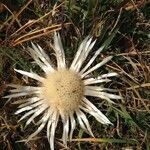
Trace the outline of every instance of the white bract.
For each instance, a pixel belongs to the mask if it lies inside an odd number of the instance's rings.
[[[104,99],[112,104],[114,99],[121,99],[120,96],[108,93],[115,90],[101,87],[100,84],[110,81],[109,77],[117,76],[117,73],[113,72],[101,75],[95,78],[91,77],[91,73],[105,64],[110,60],[111,60],[112,56],[107,57],[101,62],[92,67],[91,65],[102,50],[102,47],[97,50],[93,56],[85,66],[83,65],[89,53],[92,49],[96,41],[92,42],[92,38],[88,36],[83,41],[80,45],[71,66],[67,68],[65,60],[65,56],[61,40],[59,34],[55,32],[54,37],[54,49],[56,56],[57,64],[58,67],[54,68],[48,56],[39,45],[32,44],[32,48],[29,49],[31,55],[35,61],[41,68],[44,72],[46,76],[42,77],[35,73],[15,69],[15,71],[21,74],[36,80],[38,87],[30,86],[25,86],[10,84],[13,90],[11,90],[12,94],[5,97],[6,98],[14,98],[22,96],[26,96],[25,100],[19,107],[19,108],[15,114],[23,113],[23,114],[19,121],[20,121],[28,117],[26,125],[28,125],[37,117],[43,115],[37,123],[38,129],[34,133],[29,136],[28,140],[35,136],[47,125],[47,137],[50,144],[51,150],[54,150],[54,141],[55,131],[60,117],[63,123],[63,130],[62,139],[65,146],[67,143],[67,139],[72,139],[73,132],[76,126],[76,122],[78,121],[79,125],[85,130],[92,136],[94,136],[91,130],[90,125],[85,113],[92,115],[98,121],[103,124],[112,124],[103,113],[98,109],[88,100],[86,96],[99,97],[97,98]]]

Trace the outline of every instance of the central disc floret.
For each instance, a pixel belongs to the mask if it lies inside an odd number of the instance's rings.
[[[69,70],[60,70],[58,71],[53,72],[55,73],[51,73],[48,75],[43,83],[43,93],[44,99],[46,99],[49,105],[52,109],[56,109],[63,115],[67,113],[67,114],[78,109],[79,106],[83,97],[83,93],[84,89],[83,82],[80,77],[80,76],[73,72]]]

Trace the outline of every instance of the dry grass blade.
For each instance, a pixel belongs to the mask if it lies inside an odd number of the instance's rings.
[[[136,83],[138,84],[138,82],[134,79],[132,75],[129,74],[116,63],[113,61],[113,65],[114,63],[115,67],[109,65],[105,65],[116,71],[118,71],[125,75],[126,75]],[[118,70],[118,68],[119,68],[119,69]]]
[[[137,86],[132,86],[126,89],[129,89],[127,90],[135,89],[139,88],[150,87],[150,83],[143,83],[145,84],[135,85]]]
[[[35,20],[30,20],[24,25],[18,29],[17,31],[12,34],[12,35],[10,35],[11,38],[13,36],[16,34],[19,33],[19,32],[21,33],[24,30],[32,25],[35,22]],[[20,32],[21,31],[21,32]]]
[[[139,8],[146,4],[150,3],[150,1],[140,0],[142,1],[135,1],[131,0],[131,1],[127,3],[127,4],[124,8],[128,11],[132,10],[132,11],[136,10],[139,11]]]
[[[93,142],[108,143],[123,143],[134,144],[138,144],[138,142],[136,140],[132,139],[116,139],[102,138],[83,138],[79,139],[72,139],[72,141],[83,142]]]
[[[63,2],[57,6],[54,6],[53,10],[52,10],[39,18],[37,20],[33,20],[28,22],[24,25],[11,35],[11,37],[19,33],[20,31],[20,33],[27,28],[31,27],[31,26],[40,21],[49,15],[52,14],[54,15],[55,11],[60,7],[63,6],[61,5],[65,3]]]
[[[6,10],[9,10],[7,11],[11,13],[11,16],[1,25],[0,26],[0,30],[2,30],[5,26],[5,24],[6,26],[11,19],[14,21],[15,19],[16,21],[20,27],[21,25],[18,19],[19,18],[16,18],[12,11],[6,6],[7,5],[2,4]],[[9,24],[9,28],[11,25],[12,24]]]
[[[140,52],[139,51],[137,55],[137,53],[136,51],[130,51],[132,52],[124,53],[117,54],[117,56],[131,56],[138,55],[138,54],[142,55],[150,55],[150,51],[146,51]]]
[[[6,9],[12,14],[11,18],[10,16],[8,20],[7,19],[5,23],[4,21],[4,23],[0,28],[0,30],[4,27],[7,22],[8,24],[8,21],[12,19],[13,20],[9,23],[9,27],[8,28],[12,25],[15,20],[16,20],[16,21],[20,27],[22,26],[20,22],[19,21],[18,17],[28,6],[32,1],[33,0],[29,0],[26,5],[23,6],[20,11],[16,14],[13,13],[7,6],[3,4]]]
[[[11,16],[1,25],[0,26],[0,30],[2,30],[8,23],[12,18],[12,16]]]
[[[52,32],[60,30],[62,27],[62,25],[60,24],[56,25],[53,25],[49,27],[48,27],[38,30],[28,33],[20,37],[14,41],[13,41],[12,45],[15,46],[24,42],[35,39],[36,38],[46,35]],[[65,23],[64,26],[71,24],[69,23]]]
[[[28,4],[25,4],[17,14],[16,14],[14,19],[17,18],[18,18],[18,17],[28,6],[32,1],[33,0],[30,0],[26,3]]]
[[[150,112],[150,110],[144,101],[141,97],[138,91],[134,88],[133,89],[134,93],[136,94],[139,99],[140,100],[147,111],[148,112]]]

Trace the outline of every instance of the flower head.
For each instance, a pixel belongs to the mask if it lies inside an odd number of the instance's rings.
[[[115,76],[118,74],[113,72],[101,75],[95,78],[90,76],[92,72],[99,68],[109,61],[113,56],[105,57],[102,62],[101,62],[92,67],[91,65],[102,50],[102,48],[99,48],[92,57],[88,63],[84,67],[83,65],[89,53],[92,49],[96,41],[92,41],[92,37],[86,37],[80,45],[74,59],[69,69],[66,65],[65,60],[65,56],[61,40],[59,34],[55,33],[54,36],[54,50],[56,54],[57,63],[57,67],[55,69],[48,56],[39,45],[32,44],[32,48],[29,48],[30,53],[34,60],[41,68],[44,71],[45,75],[44,77],[38,75],[38,74],[15,69],[15,71],[21,74],[36,80],[38,83],[38,87],[30,86],[25,86],[10,84],[11,87],[14,88],[11,95],[6,96],[6,98],[13,98],[23,96],[25,96],[25,100],[19,107],[19,108],[15,114],[23,113],[23,115],[19,121],[20,121],[28,117],[26,125],[28,125],[37,117],[42,115],[41,119],[38,122],[38,129],[34,133],[29,136],[28,140],[35,136],[47,125],[47,137],[49,141],[51,150],[55,149],[54,148],[54,141],[55,131],[60,117],[63,123],[63,131],[62,140],[66,146],[68,137],[71,139],[77,122],[78,121],[79,125],[85,130],[92,136],[94,136],[91,130],[90,125],[85,113],[88,113],[94,117],[98,121],[103,124],[111,124],[111,123],[104,114],[93,105],[86,97],[87,96],[98,97],[107,101],[113,103],[112,99],[120,99],[120,96],[108,93],[113,89],[104,88],[98,84],[109,81],[109,77]],[[76,120],[75,115],[77,118]]]

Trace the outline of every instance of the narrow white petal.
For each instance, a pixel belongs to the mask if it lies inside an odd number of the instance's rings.
[[[122,99],[122,97],[118,95],[108,93],[104,92],[100,92],[100,94],[107,97],[111,99]]]
[[[48,108],[50,106],[42,105],[43,106],[39,107],[39,109],[30,117],[26,123],[26,126],[30,124],[33,120],[35,118],[38,116]]]
[[[94,78],[91,78],[83,80],[85,86],[86,85],[97,84],[98,83],[109,82],[112,80],[108,79],[98,79]]]
[[[85,93],[83,93],[87,96],[90,96],[99,97],[99,98],[107,100],[109,103],[114,103],[114,102],[110,100],[110,98],[102,93],[103,92],[96,91],[89,89],[85,89]]]
[[[22,96],[24,96],[29,95],[34,93],[23,92],[21,93],[17,93],[8,95],[2,98],[14,98]]]
[[[30,106],[26,106],[26,107],[20,109],[15,112],[15,114],[18,114],[23,112],[26,111],[33,109],[34,108]]]
[[[15,88],[17,89],[15,89],[9,90],[14,93],[19,92],[32,92],[37,91],[42,89],[40,87],[26,86],[21,86],[17,85],[19,86]]]
[[[50,144],[50,149],[53,150],[54,150],[54,140],[55,132],[57,125],[59,117],[59,116],[58,112],[54,112],[54,113],[51,120],[49,120],[48,125],[49,123],[47,130],[48,128],[47,132],[47,136]]]
[[[14,98],[18,97],[23,96],[34,94],[38,94],[41,88],[39,87],[24,86],[20,86],[20,88],[18,85],[17,89],[10,90],[11,93],[13,93],[15,94],[11,94],[4,97],[5,98]]]
[[[29,47],[28,49],[30,52],[30,54],[31,56],[40,67],[45,73],[48,69],[49,71],[52,69],[49,70],[49,66],[48,68],[40,59],[39,56],[36,51]]]
[[[117,90],[116,89],[104,88],[103,88],[99,86],[85,86],[85,89],[89,90],[100,91],[98,92],[106,91],[113,92],[117,92]]]
[[[83,51],[86,45],[86,44],[90,37],[88,35],[82,42],[79,47],[73,61],[71,65],[70,69],[75,71],[75,67],[79,59],[80,60],[81,60],[83,55]]]
[[[96,118],[96,120],[97,120],[103,124],[111,124],[111,123],[103,113],[99,110],[86,98],[84,98],[83,101],[83,107],[80,109],[82,109]]]
[[[119,75],[115,72],[111,72],[111,73],[104,74],[99,76],[99,77],[96,78],[98,79],[106,78],[110,77],[117,76]]]
[[[72,140],[73,132],[75,128],[76,124],[75,118],[74,117],[72,113],[70,115],[71,128],[70,135],[70,140]]]
[[[31,104],[40,100],[40,98],[36,97],[34,97],[26,100],[29,101],[23,104],[18,107],[19,108],[25,107],[31,105]],[[40,108],[40,106],[37,106],[36,108],[29,111],[22,116],[19,120],[19,122],[32,114],[33,114],[39,110]]]
[[[83,47],[82,56],[83,57],[83,61],[86,59],[89,53],[93,47],[96,41],[96,40],[92,42],[92,37],[91,38],[90,37],[88,41],[85,43],[85,47]],[[78,61],[80,61],[80,59]],[[92,43],[91,43],[92,42]],[[78,63],[78,62],[77,62]],[[83,63],[83,62],[82,63]]]
[[[94,137],[93,133],[92,132],[88,121],[86,117],[82,111],[78,110],[77,109],[76,113],[79,123],[81,127],[82,128],[86,131],[90,133],[90,135]]]
[[[63,121],[63,133],[62,137],[63,143],[66,147],[67,146],[67,142],[69,129],[69,117],[65,117],[62,121]]]
[[[25,106],[30,106],[32,103],[28,101],[28,102],[22,104],[18,106],[18,108],[27,107]]]
[[[51,131],[51,127],[52,123],[54,120],[53,121],[54,115],[53,116],[54,112],[54,111],[50,109],[51,110],[50,113],[50,117],[47,124],[47,137],[49,142]]]
[[[79,58],[79,59],[76,64],[74,68],[75,71],[78,72],[79,72],[80,69],[82,65],[86,59],[89,53],[93,47],[96,41],[95,39],[95,41],[91,43],[92,39],[91,37],[87,42],[83,51]]]
[[[26,100],[30,102],[30,103],[34,103],[40,100],[44,100],[39,97],[32,97]]]
[[[64,50],[62,44],[61,39],[59,34],[55,32],[54,35],[54,49],[56,53],[57,62],[58,68],[58,69],[61,68],[66,68],[65,57]]]
[[[25,99],[21,99],[17,100],[11,103],[14,104],[19,104],[19,105],[27,102],[27,100]]]
[[[107,57],[101,62],[96,65],[87,71],[88,72],[83,73],[81,77],[83,78],[84,77],[95,70],[99,68],[105,64],[112,59],[112,56],[108,56],[110,57]]]
[[[27,141],[29,141],[41,131],[45,126],[46,122],[43,122],[38,128],[35,132],[28,137]]]
[[[96,58],[100,53],[103,49],[105,47],[103,46],[101,47],[96,51],[94,55],[87,64],[88,65],[84,65],[86,66],[79,72],[82,74],[89,68]]]
[[[22,88],[20,89],[25,88],[31,87],[33,86],[24,86],[17,84],[7,84],[7,86],[18,89]],[[35,87],[33,87],[33,88],[34,88]]]
[[[16,111],[15,114],[17,114],[21,113],[25,111],[31,110],[36,107],[42,104],[44,102],[39,101],[39,102],[33,104],[29,106],[24,107]]]
[[[35,132],[28,137],[27,141],[31,140],[31,139],[39,133],[45,126],[45,125],[47,122],[49,118],[49,113],[44,113],[46,114],[42,117],[41,121],[42,119],[42,123]]]
[[[85,48],[85,55],[91,43],[92,39],[93,38],[89,38],[85,45],[84,50]]]
[[[118,76],[118,74],[114,72],[111,73],[109,73],[101,75],[95,78],[90,78],[83,80],[85,85],[96,84],[96,83],[109,82],[112,80],[108,79],[108,77]]]
[[[95,136],[93,134],[88,120],[84,113],[80,110],[78,110],[78,114],[82,120],[86,127],[86,129],[90,134],[93,138]]]
[[[108,93],[99,91],[100,90],[94,90],[91,88],[89,88],[85,87],[85,95],[97,97],[104,98],[105,100],[105,97],[111,99],[122,99],[122,97],[118,95]]]
[[[16,91],[19,91],[14,89],[14,91],[13,90],[10,90],[10,92],[14,93],[14,94],[11,94],[6,96],[2,98],[16,98],[16,97],[27,96],[27,95],[38,94],[41,92],[37,90],[30,90],[30,91],[25,91],[23,92],[23,90],[22,91],[20,90],[20,92],[16,93]],[[14,92],[15,91],[15,92]]]
[[[41,82],[43,82],[44,78],[39,76],[40,75],[38,75],[34,73],[24,71],[20,70],[14,69],[15,71],[21,74],[29,77]]]
[[[118,90],[116,89],[107,88],[103,88],[103,91],[114,92],[118,92]]]
[[[76,115],[79,123],[82,129],[85,129],[83,130],[87,131],[87,129],[84,124],[82,120],[78,111],[76,111]]]
[[[20,107],[17,108],[27,107],[25,106],[32,105],[34,103],[39,102],[37,101],[44,100],[38,97],[31,97],[33,98],[26,99],[26,102],[18,106]]]
[[[88,50],[86,54],[86,58],[87,57],[89,53],[92,49],[94,46],[96,42],[96,40],[95,40],[91,43],[90,41],[90,44],[88,48]],[[92,39],[92,38],[91,37],[91,39]]]
[[[111,123],[106,121],[106,118],[104,121],[104,118],[103,118],[97,113],[92,110],[90,110],[92,109],[87,107],[89,106],[80,106],[80,108],[91,115],[99,122],[103,124],[111,124]],[[84,105],[85,105],[85,104],[84,103]]]
[[[29,116],[37,111],[37,109],[32,109],[34,110],[31,110],[23,115],[19,120],[18,122],[19,122]]]
[[[85,89],[90,90],[99,91],[103,91],[104,88],[102,88],[99,86],[85,86]]]
[[[39,50],[44,57],[46,61],[45,65],[46,64],[48,66],[50,66],[51,62],[49,57],[39,45],[37,43],[37,46]]]
[[[49,71],[53,71],[54,70],[52,66],[51,67],[51,62],[48,56],[44,51],[38,44],[36,45],[31,42],[32,46],[34,50],[33,51],[32,50],[30,47],[30,53],[32,51],[32,53],[34,53],[36,57],[37,55],[37,59],[38,57],[41,62],[42,64],[43,62],[43,66],[44,65],[49,69],[51,70]]]
[[[41,68],[45,73],[52,72],[54,71],[54,68],[53,68],[50,60],[46,54],[45,55],[44,50],[42,53],[40,49],[43,49],[38,45],[36,46],[32,43],[32,47],[34,45],[34,48],[37,48],[35,49],[33,49],[29,47],[28,49],[30,53],[31,56],[35,61]]]

